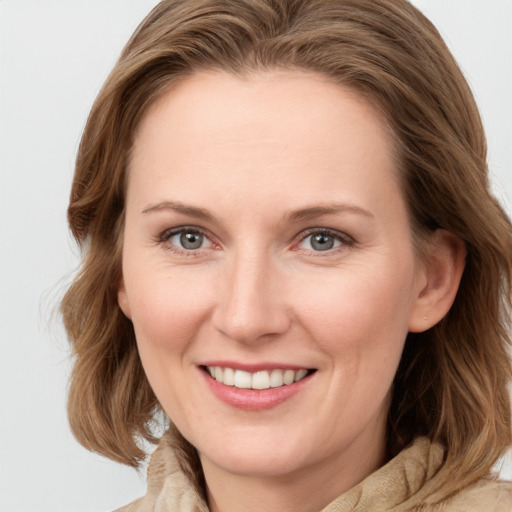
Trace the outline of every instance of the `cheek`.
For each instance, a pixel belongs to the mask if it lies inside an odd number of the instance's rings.
[[[400,352],[407,333],[413,293],[413,275],[412,266],[406,262],[399,274],[376,266],[372,269],[361,269],[357,271],[334,270],[331,276],[316,280],[302,281],[301,290],[296,291],[295,296],[300,297],[303,322],[313,331],[315,339],[329,353],[351,354],[369,349],[374,350],[380,349],[387,354],[391,351]]]
[[[140,358],[149,382],[164,410],[174,415],[187,408],[188,390],[181,376],[190,366],[189,350],[197,338],[205,315],[206,305],[202,303],[201,294],[193,287],[185,285],[172,278],[156,279],[139,275],[135,281],[127,280],[127,289],[129,295],[134,329]]]
[[[199,329],[208,313],[208,306],[201,288],[195,278],[181,279],[168,272],[159,272],[133,273],[134,278],[130,280],[130,273],[127,272],[126,282],[127,294],[129,299],[132,319],[141,357],[146,358],[155,352],[155,357],[164,352],[169,352],[177,355],[186,350],[193,333]]]

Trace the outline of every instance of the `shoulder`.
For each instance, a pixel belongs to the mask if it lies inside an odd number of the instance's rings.
[[[191,478],[195,471],[190,465],[188,459],[183,455],[184,449],[182,441],[171,427],[161,438],[157,448],[153,454],[148,468],[147,479],[147,491],[144,496],[128,505],[115,510],[114,512],[153,512],[157,511],[188,512],[208,512],[208,508],[202,494],[201,490]]]
[[[144,499],[140,498],[127,505],[121,507],[114,510],[113,512],[151,512],[152,508],[146,503],[144,503]]]
[[[481,480],[462,490],[441,504],[439,511],[445,512],[512,512],[512,482],[489,480]]]

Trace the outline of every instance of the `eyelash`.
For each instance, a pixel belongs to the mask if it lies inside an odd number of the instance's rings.
[[[328,256],[330,255],[337,254],[338,252],[354,246],[356,242],[352,237],[344,233],[327,228],[310,228],[303,232],[298,237],[298,242],[294,246],[294,250],[300,251],[301,249],[297,246],[305,241],[310,237],[314,235],[322,235],[330,237],[341,243],[339,246],[334,248],[323,251],[317,251],[311,250],[311,253],[316,257]]]
[[[216,245],[211,240],[210,236],[203,230],[199,228],[191,226],[184,226],[177,228],[165,229],[155,240],[157,244],[164,245],[166,249],[176,254],[187,257],[198,257],[201,253],[201,249],[195,250],[181,248],[174,244],[169,243],[170,239],[177,235],[188,233],[189,234],[201,235],[213,245]]]
[[[298,235],[295,239],[292,250],[298,251],[307,250],[297,247],[313,235],[322,235],[331,237],[336,241],[340,242],[340,246],[322,251],[308,250],[316,257],[329,256],[337,253],[341,250],[355,246],[356,242],[351,236],[341,232],[327,228],[309,228]],[[155,242],[160,245],[166,245],[166,249],[176,254],[188,257],[196,257],[201,255],[203,247],[196,250],[180,248],[175,244],[170,244],[169,240],[175,236],[186,233],[201,235],[214,246],[217,245],[211,240],[211,236],[205,231],[200,228],[191,226],[183,226],[178,228],[173,228],[165,230],[157,236]]]

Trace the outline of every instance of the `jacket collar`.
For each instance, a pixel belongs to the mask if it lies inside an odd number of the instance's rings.
[[[431,443],[427,438],[422,437],[417,439],[384,466],[369,476],[359,484],[339,497],[324,508],[321,512],[360,512],[391,509],[397,512],[409,510],[414,506],[427,502],[431,491],[430,486],[433,477],[443,463],[444,451],[440,445]],[[202,489],[192,480],[193,471],[183,460],[182,439],[171,429],[165,433],[152,457],[148,470],[148,487],[146,496],[137,502],[137,507],[126,511],[147,512],[209,512]]]

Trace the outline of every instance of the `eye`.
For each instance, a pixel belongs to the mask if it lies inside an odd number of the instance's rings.
[[[191,252],[212,247],[213,244],[206,235],[199,230],[194,228],[185,227],[181,228],[168,230],[161,234],[159,238],[159,242],[167,244],[176,251],[189,251]]]
[[[346,235],[328,230],[314,230],[306,234],[299,243],[298,248],[316,252],[324,252],[339,248],[343,245],[352,245],[352,240]]]
[[[175,235],[170,238],[170,242],[181,247],[182,248],[188,250],[193,250],[200,249],[203,245],[205,241],[205,237],[201,233],[188,231],[190,232],[183,232]]]

